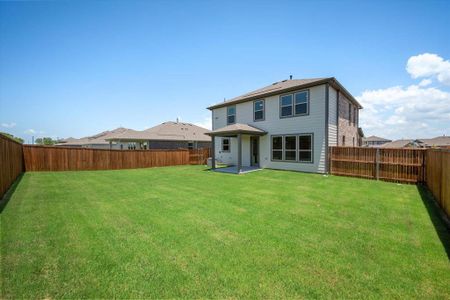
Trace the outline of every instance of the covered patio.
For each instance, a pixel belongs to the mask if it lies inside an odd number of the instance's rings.
[[[211,169],[219,172],[239,174],[255,171],[260,169],[259,164],[257,165],[243,166],[242,161],[242,137],[245,135],[252,137],[259,137],[267,134],[267,132],[263,130],[250,125],[246,124],[235,123],[210,132],[205,134],[212,136]],[[232,138],[237,138],[237,160],[236,165],[231,166],[223,168],[216,168],[216,144],[215,137]],[[253,149],[259,153],[259,142],[257,142],[257,149]]]

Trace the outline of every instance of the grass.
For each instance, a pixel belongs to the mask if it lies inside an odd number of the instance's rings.
[[[416,186],[402,185],[351,178],[268,170],[241,175],[223,174],[205,171],[199,165],[148,169],[112,171],[25,173],[1,214],[1,236],[2,298],[171,298],[175,297],[192,298],[274,298],[295,297],[318,298],[450,298],[449,234],[436,216],[432,206],[423,200]]]

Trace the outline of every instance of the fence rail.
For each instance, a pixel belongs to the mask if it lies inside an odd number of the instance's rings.
[[[435,198],[447,215],[450,216],[450,150],[437,150],[431,149],[427,151],[426,158],[426,183],[429,189],[432,193]]]
[[[189,163],[192,165],[206,164],[207,162],[208,157],[210,157],[210,149],[208,148],[200,148],[198,149],[193,149],[189,150]]]
[[[166,150],[118,150],[100,149],[72,148],[37,146],[23,145],[23,151],[26,171],[65,171],[98,170],[123,169],[157,167],[179,165],[198,164],[207,159],[203,156],[204,151],[200,152],[203,155],[198,155],[186,149]]]
[[[349,147],[330,147],[329,152],[329,162],[331,174],[357,177],[407,183],[416,183],[425,181],[425,149],[385,148]]]
[[[6,192],[19,175],[24,171],[23,156],[22,144],[19,143],[1,134],[0,135],[0,200]]]

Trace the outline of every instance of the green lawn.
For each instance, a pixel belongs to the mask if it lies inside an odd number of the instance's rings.
[[[200,166],[111,171],[25,173],[1,214],[1,260],[2,298],[171,298],[175,297],[194,298],[269,298],[292,297],[317,298],[321,297],[356,298],[450,298],[450,264],[447,252],[450,248],[450,235],[436,216],[433,206],[423,201],[416,186],[380,182],[351,178],[268,170],[241,175],[223,174],[206,171]]]

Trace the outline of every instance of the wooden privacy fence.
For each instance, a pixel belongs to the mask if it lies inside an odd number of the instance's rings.
[[[431,149],[427,150],[426,157],[426,183],[429,189],[447,215],[450,216],[450,150],[437,150]]]
[[[19,143],[1,134],[0,135],[0,200],[11,185],[24,170],[22,144]]]
[[[126,169],[137,168],[143,168],[191,164],[195,163],[199,163],[199,159],[194,160],[191,156],[190,151],[186,149],[166,150],[120,150],[98,149],[74,148],[52,147],[23,145],[23,151],[26,171],[69,171],[92,170]]]
[[[207,162],[208,157],[210,157],[210,149],[208,148],[200,148],[198,149],[193,149],[189,150],[189,163],[193,165],[206,164]]]
[[[331,174],[357,177],[407,183],[416,183],[425,181],[425,168],[426,150],[422,149],[395,148],[377,148],[355,147],[330,147],[329,152],[329,165]]]

